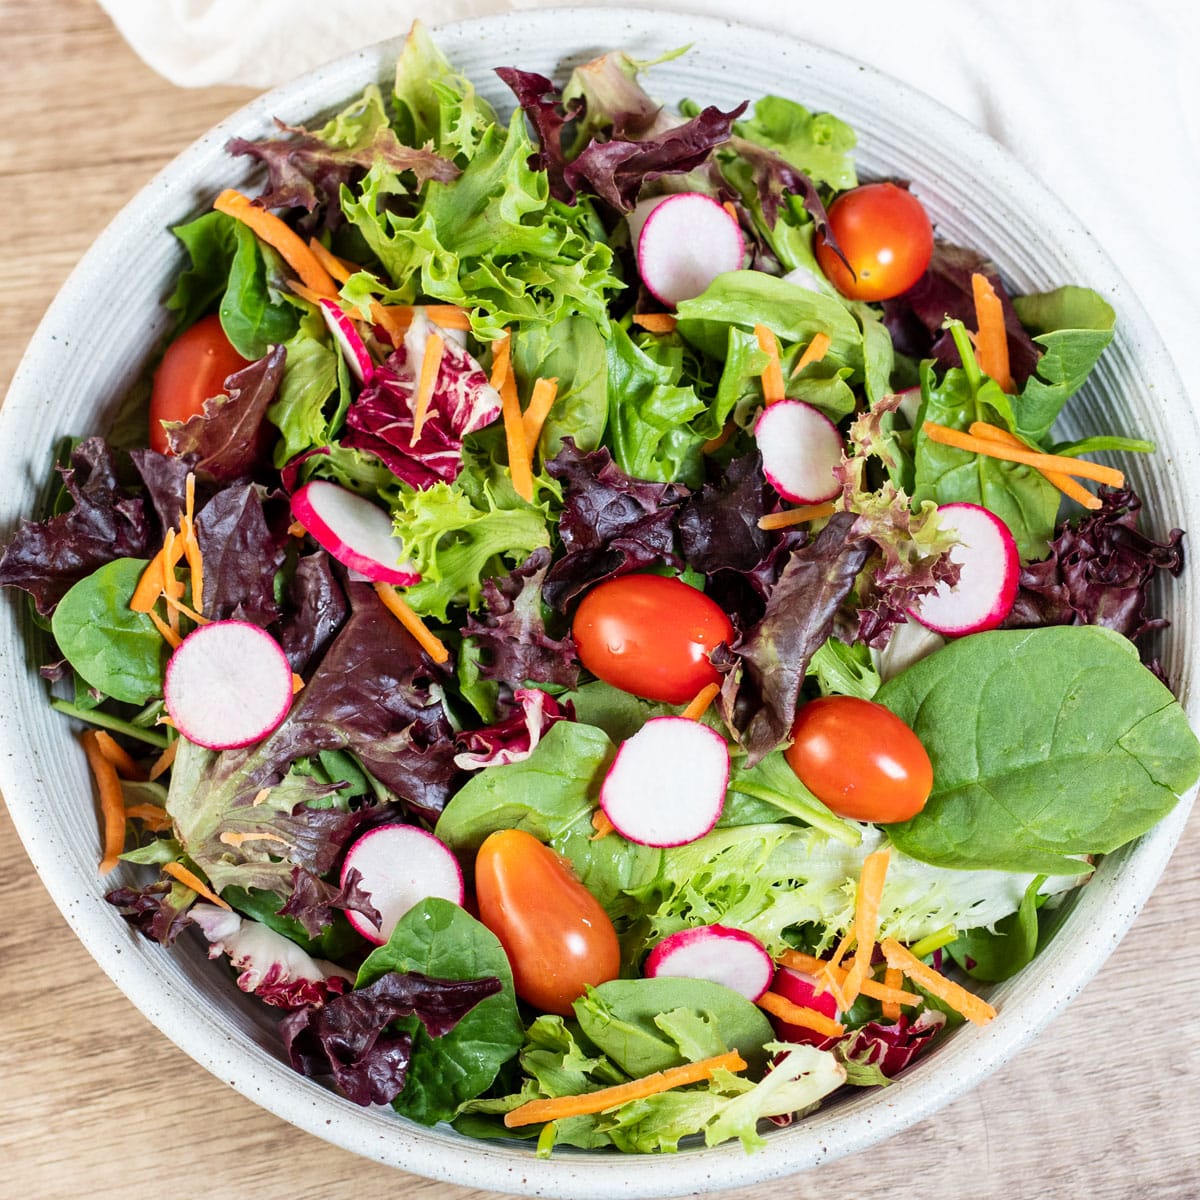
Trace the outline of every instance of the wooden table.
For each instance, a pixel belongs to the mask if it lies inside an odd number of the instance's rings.
[[[202,1070],[146,1022],[77,943],[39,883],[4,811],[0,809],[0,961],[2,965],[0,1195],[38,1200],[253,1197],[270,1200],[349,1195],[361,1200],[398,1194],[455,1200],[485,1194],[417,1179],[368,1162],[291,1128]],[[891,1142],[787,1183],[791,1196],[909,1199],[934,1194],[1008,1200],[1014,1197],[1195,1198],[1200,1192],[1200,1023],[1196,1015],[1196,932],[1200,925],[1200,824],[1194,819],[1157,892],[1123,944],[1079,999],[1020,1057],[967,1097]],[[201,132],[249,98],[243,90],[177,91],[142,65],[88,0],[0,0],[0,28],[6,53],[0,104],[0,388],[5,386],[47,303],[94,236],[149,176]],[[768,1200],[779,1186],[766,1184],[735,1193],[745,1200]]]

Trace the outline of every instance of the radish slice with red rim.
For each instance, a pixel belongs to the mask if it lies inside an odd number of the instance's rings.
[[[842,488],[834,472],[841,462],[844,449],[843,439],[836,426],[816,408],[799,400],[780,400],[764,408],[756,423],[754,433],[761,456],[765,476],[783,499],[802,504],[818,503],[834,498]]]
[[[756,938],[740,930],[715,924],[709,926],[685,929],[669,936],[657,944],[646,960],[644,973],[647,977],[670,976],[707,980],[727,987],[755,1002],[770,988],[774,972],[774,964],[766,950]]]
[[[212,750],[234,749],[258,742],[280,724],[290,707],[294,690],[291,666],[278,643],[262,629],[245,621],[227,620],[200,626],[185,638],[169,659],[164,680],[164,703],[170,718],[182,736],[196,744]]]
[[[813,975],[781,966],[775,973],[771,990],[797,1006],[809,1008],[832,1020],[838,1017],[837,1003],[832,993],[824,988]],[[788,1022],[770,1013],[769,1018],[780,1040],[823,1047],[832,1044],[836,1039],[803,1026]]]
[[[333,337],[353,374],[360,383],[365,382],[374,371],[374,365],[367,348],[352,319],[340,306],[330,299],[322,297],[319,302],[320,309]]]

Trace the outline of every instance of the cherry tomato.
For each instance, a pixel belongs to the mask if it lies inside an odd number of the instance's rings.
[[[626,575],[599,584],[587,594],[577,610],[572,629],[582,663],[600,679],[637,696],[676,705],[688,702],[706,685],[722,679],[707,657],[718,644],[732,642],[733,626],[721,608],[701,592],[674,578],[651,575]]]
[[[162,421],[183,422],[202,411],[204,401],[223,392],[226,377],[248,366],[249,362],[237,353],[223,331],[217,313],[201,319],[171,343],[155,373],[149,411],[151,448],[163,454],[170,454],[169,442]]]
[[[809,702],[800,709],[792,730],[792,742],[784,755],[798,778],[838,816],[883,824],[907,820],[922,810],[932,788],[933,774],[930,759],[919,739],[907,725],[882,705],[854,697],[830,696]]]
[[[932,224],[921,202],[909,191],[889,182],[863,185],[839,196],[828,210],[830,232],[849,260],[853,273],[820,235],[814,244],[820,268],[840,292],[851,300],[878,301],[898,296],[917,282],[929,265],[933,248]]]
[[[511,829],[491,833],[478,850],[475,866],[475,885],[480,921],[498,937],[513,969],[516,995],[542,1011],[565,1016],[572,1015],[572,1004],[587,988],[618,977],[621,955],[614,927],[602,907],[559,856],[526,831]]]

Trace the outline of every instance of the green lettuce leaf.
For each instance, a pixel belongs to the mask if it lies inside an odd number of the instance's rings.
[[[837,192],[858,186],[853,153],[857,144],[857,137],[852,127],[833,115],[826,113],[815,114],[796,102],[770,94],[755,103],[752,117],[735,123],[734,131],[737,135],[773,151],[818,184],[824,184]]]

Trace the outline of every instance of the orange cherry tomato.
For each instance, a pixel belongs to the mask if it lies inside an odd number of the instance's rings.
[[[597,585],[585,596],[576,613],[572,630],[582,663],[601,680],[640,697],[672,704],[687,703],[703,688],[722,679],[707,657],[718,644],[732,642],[734,629],[728,617],[718,605],[702,593],[675,578],[638,574],[622,576]]]
[[[556,853],[524,830],[510,829],[491,833],[478,850],[475,866],[475,891],[480,921],[498,937],[512,966],[516,994],[541,1011],[565,1016],[572,1015],[572,1004],[587,988],[618,977],[621,954],[614,928],[603,908]]]
[[[848,298],[867,301],[881,301],[900,295],[918,281],[929,265],[933,249],[932,225],[922,203],[909,191],[889,182],[862,185],[838,196],[828,210],[830,232],[853,268],[853,273],[820,235],[815,242],[815,251],[821,269],[839,291]]]
[[[848,696],[830,696],[806,703],[797,715],[785,757],[799,779],[836,814],[846,818],[884,824],[907,820],[921,811],[933,787],[933,770],[928,754],[914,732],[888,709],[870,701]]]
[[[205,400],[223,393],[225,378],[250,364],[234,348],[224,333],[216,313],[198,321],[171,343],[155,373],[149,409],[150,429],[149,442],[152,449],[164,454],[170,454],[169,440],[161,422],[186,422],[191,416],[201,414]]]

